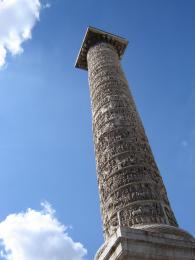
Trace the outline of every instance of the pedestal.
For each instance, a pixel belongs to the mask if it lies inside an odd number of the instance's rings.
[[[98,251],[95,257],[95,260],[142,260],[146,259],[155,260],[195,260],[195,241],[192,236],[183,230],[165,225],[161,225],[158,229],[146,227],[147,230],[124,227],[119,227],[114,235],[110,238],[108,242],[103,245]],[[160,231],[162,233],[157,233]]]

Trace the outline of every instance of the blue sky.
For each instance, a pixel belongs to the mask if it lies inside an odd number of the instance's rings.
[[[22,44],[23,53],[12,56],[8,50],[6,64],[0,71],[0,177],[1,181],[0,198],[0,221],[4,220],[9,214],[23,212],[28,208],[40,211],[42,201],[48,201],[56,211],[56,218],[66,226],[72,226],[68,231],[73,240],[81,242],[88,251],[87,259],[93,259],[94,254],[103,242],[93,146],[90,104],[87,73],[73,67],[85,32],[88,25],[94,26],[106,31],[123,36],[129,40],[129,45],[123,57],[122,64],[146,130],[157,163],[166,186],[171,204],[180,226],[195,235],[194,217],[195,213],[194,203],[195,193],[195,123],[194,119],[195,109],[195,0],[148,0],[100,1],[88,0],[83,1],[67,0],[51,0],[42,2],[44,6],[49,3],[50,7],[40,9],[40,19],[35,25],[32,31],[32,38]]]

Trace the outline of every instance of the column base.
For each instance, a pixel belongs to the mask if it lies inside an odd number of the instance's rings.
[[[146,259],[155,260],[195,260],[195,239],[188,233],[178,228],[173,227],[166,225],[153,225],[149,226],[141,226],[133,228],[123,227],[119,227],[114,235],[106,242],[102,246],[98,251],[95,257],[95,260],[142,260]]]

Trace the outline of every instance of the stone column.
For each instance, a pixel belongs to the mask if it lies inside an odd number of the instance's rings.
[[[88,70],[91,100],[94,142],[96,159],[97,176],[99,189],[100,201],[105,241],[103,248],[99,251],[96,257],[98,259],[135,259],[133,258],[127,258],[126,252],[132,249],[132,230],[145,230],[158,233],[176,235],[183,238],[192,239],[189,234],[179,229],[168,199],[165,187],[156,164],[146,135],[134,101],[129,88],[128,83],[123,72],[120,64],[120,60],[127,44],[126,40],[122,38],[90,27],[87,32],[77,60],[76,67]],[[126,246],[129,242],[128,248],[122,250],[122,243],[120,247],[121,252],[116,250],[118,241],[119,236]],[[157,255],[150,255],[153,244],[157,241],[153,241],[148,249],[150,259],[158,259]],[[138,256],[144,259],[144,250],[140,255],[136,251],[127,254],[130,256]],[[172,251],[169,252],[163,249],[161,255],[171,255]],[[114,252],[119,255],[112,258],[109,252]],[[148,237],[144,237],[145,233],[139,239],[142,241]],[[137,239],[140,233],[136,233]],[[177,251],[179,257],[181,252]],[[122,237],[127,239],[123,241]],[[189,256],[192,254],[188,251]],[[144,249],[145,244],[142,245]]]
[[[110,43],[100,42],[90,48],[87,55],[88,72],[89,78],[92,109],[93,130],[99,190],[104,231],[106,239],[115,232],[118,226],[126,226],[131,227],[139,225],[158,224],[165,224],[177,226],[176,221],[167,198],[166,192],[152,153],[141,121],[124,75],[122,71],[117,51]]]

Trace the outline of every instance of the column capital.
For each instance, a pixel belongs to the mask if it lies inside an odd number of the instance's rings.
[[[83,70],[88,70],[87,65],[87,53],[89,49],[89,48],[93,46],[99,42],[105,42],[110,44],[114,46],[115,47],[120,59],[121,59],[128,44],[128,41],[124,38],[117,36],[113,34],[109,33],[106,32],[93,27],[88,27],[83,40],[82,45],[79,52],[75,65],[76,68],[85,69]]]

